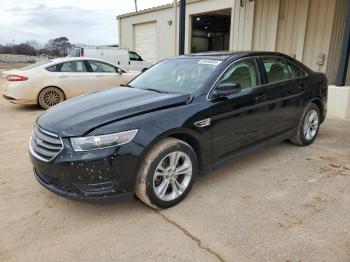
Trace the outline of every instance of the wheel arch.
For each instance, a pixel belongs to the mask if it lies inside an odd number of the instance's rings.
[[[59,89],[63,94],[64,96],[64,100],[68,99],[67,98],[67,97],[63,89],[57,86],[51,85],[47,86],[43,87],[45,88],[41,88],[37,94],[37,100],[36,98],[38,105],[39,103],[39,97],[41,92],[47,88],[51,88],[50,87]]]
[[[314,99],[310,100],[311,101],[309,102],[314,104],[319,108],[321,116],[321,121],[322,123],[325,119],[324,105],[322,100],[319,98],[312,98]]]
[[[198,160],[198,165],[200,173],[201,174],[205,174],[207,170],[207,162],[205,152],[205,147],[201,141],[200,142],[199,134],[192,130],[184,129],[173,129],[175,130],[170,130],[162,134],[157,137],[149,144],[145,150],[142,155],[142,159],[144,159],[154,146],[156,144],[163,139],[168,138],[175,138],[180,140],[188,144],[192,147],[196,154],[196,156]]]

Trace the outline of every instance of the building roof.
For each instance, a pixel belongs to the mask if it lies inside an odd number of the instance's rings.
[[[156,11],[166,9],[173,7],[173,4],[171,3],[169,4],[167,4],[150,8],[145,9],[137,11],[119,15],[115,18],[119,19],[128,17],[142,14]]]
[[[139,15],[156,11],[165,9],[172,8],[173,7],[173,3],[168,3],[170,4],[167,4],[150,8],[145,9],[137,11],[138,12],[132,12],[124,14],[119,15],[115,18],[118,19],[124,18],[132,16]],[[202,0],[187,0],[186,3],[187,4],[191,4],[191,3],[200,1]]]

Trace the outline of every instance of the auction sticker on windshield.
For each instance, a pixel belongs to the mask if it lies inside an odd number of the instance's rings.
[[[222,61],[218,60],[202,59],[197,63],[200,64],[211,65],[215,66],[219,65]]]

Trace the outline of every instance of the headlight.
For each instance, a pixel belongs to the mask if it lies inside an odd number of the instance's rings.
[[[70,138],[71,143],[74,151],[85,151],[101,149],[120,145],[125,144],[131,141],[135,136],[138,131],[137,129],[133,130],[117,133],[105,135],[95,136],[82,137]]]

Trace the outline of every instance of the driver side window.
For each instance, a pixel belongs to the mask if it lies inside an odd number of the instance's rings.
[[[257,69],[256,64],[253,60],[249,59],[248,59],[241,61],[231,66],[231,67],[224,75],[221,80],[221,83],[239,84],[241,86],[242,90],[245,89],[258,86],[260,85],[259,75]]]

